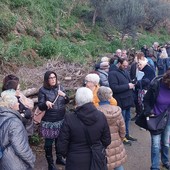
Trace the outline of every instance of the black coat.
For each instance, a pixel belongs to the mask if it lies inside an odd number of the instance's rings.
[[[155,102],[156,104],[157,97],[159,93],[160,85],[161,79],[162,81],[162,76],[158,77],[156,77],[151,83],[147,92],[144,97],[143,101],[144,107],[144,113],[146,116],[150,116],[148,115],[151,114],[151,110],[153,109]]]
[[[38,94],[38,106],[40,110],[45,111],[45,114],[43,118],[41,119],[44,121],[50,122],[54,122],[59,121],[63,119],[65,115],[65,106],[69,101],[68,97],[65,98],[61,96],[60,95],[55,103],[54,102],[53,108],[49,109],[47,109],[46,101],[48,101],[53,102],[55,99],[58,93],[58,87],[49,89],[42,87],[41,87]],[[60,90],[64,92],[64,90],[62,86],[60,86]]]
[[[147,65],[140,71],[144,72],[144,74],[143,78],[139,81],[137,81],[136,88],[139,89],[141,88],[147,90],[151,81],[154,79],[155,75],[155,73],[153,69],[148,65]]]
[[[66,114],[62,128],[60,134],[58,138],[57,147],[58,148],[57,152],[65,156],[66,156],[66,170],[89,170],[90,164],[90,157],[91,155],[90,148],[88,145],[84,131],[79,119],[85,124],[87,128],[93,144],[99,142],[100,140],[105,147],[106,147],[111,143],[111,139],[109,127],[105,116],[102,112],[98,111],[95,106],[91,103],[88,103],[76,109],[75,113],[70,113]]]
[[[131,80],[130,79],[129,73],[126,71],[122,71],[119,69],[117,69],[117,70],[109,72],[108,78],[110,87],[111,88],[113,93],[113,97],[117,100],[118,104],[118,106],[120,106],[122,110],[127,109],[133,106],[134,106],[133,90],[131,89],[129,89],[129,84]]]

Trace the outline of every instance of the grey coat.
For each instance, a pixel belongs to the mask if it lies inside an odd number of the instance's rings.
[[[2,122],[8,119],[5,123],[0,130],[0,143],[2,146],[6,146],[9,142],[10,144],[5,150],[2,158],[0,161],[0,169],[3,170],[33,170],[34,167],[35,157],[30,147],[29,148],[27,133],[21,121],[21,119],[20,114],[16,111],[14,111],[5,107],[0,107],[0,125],[1,127]]]

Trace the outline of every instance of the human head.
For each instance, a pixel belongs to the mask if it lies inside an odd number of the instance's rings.
[[[43,84],[45,88],[50,89],[52,87],[54,87],[58,85],[57,82],[57,74],[55,72],[51,71],[47,71],[44,75],[44,80]]]
[[[121,55],[122,58],[127,58],[127,51],[126,50],[122,50]]]
[[[157,49],[159,45],[159,43],[158,42],[154,42],[153,44],[153,48]]]
[[[109,70],[109,62],[101,62],[100,65],[100,69],[105,71],[108,72]]]
[[[169,89],[170,87],[170,69],[169,69],[164,73],[162,81]]]
[[[116,50],[116,55],[120,57],[121,57],[122,51],[119,49]]]
[[[88,88],[84,87],[81,87],[77,89],[75,96],[76,104],[77,106],[81,106],[85,104],[93,101],[93,95],[92,91]]]
[[[140,60],[145,60],[145,56],[143,52],[137,52],[135,56],[135,61],[138,62]]]
[[[112,95],[113,94],[111,89],[110,88],[105,86],[101,86],[98,91],[97,94],[100,101],[109,101],[107,100],[111,99]]]
[[[12,74],[8,74],[10,75],[5,76],[3,80],[2,91],[7,90],[5,87],[6,87],[6,83],[10,80],[14,80],[18,82],[19,84],[19,78],[16,76]]]
[[[9,82],[8,80],[4,86],[5,89],[7,90],[14,89],[12,90],[17,90],[19,86],[19,82],[15,80],[9,80]]]
[[[19,110],[19,105],[17,97],[15,96],[16,94],[15,90],[11,89],[13,90],[6,90],[1,93],[2,103],[0,103],[0,105],[14,110]]]
[[[101,62],[109,62],[109,58],[105,56],[101,58]]]
[[[124,70],[128,68],[128,63],[127,59],[123,58],[118,58],[118,64],[117,64],[119,69],[122,70]]]
[[[118,60],[119,56],[115,55],[110,59],[109,64],[112,65],[112,64],[116,65]]]
[[[99,75],[98,75],[94,73],[92,73],[88,74],[85,78],[85,81],[86,87],[91,89],[93,91],[96,86],[98,85],[100,80]]]

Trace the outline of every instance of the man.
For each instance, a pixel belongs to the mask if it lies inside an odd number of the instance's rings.
[[[121,57],[122,53],[123,52],[119,49],[116,50],[116,55],[119,57]]]
[[[108,78],[110,87],[112,89],[113,93],[113,97],[117,100],[118,106],[120,106],[122,110],[122,113],[124,118],[126,129],[126,137],[123,142],[125,143],[123,144],[127,144],[131,145],[131,142],[129,141],[136,141],[138,140],[134,138],[129,135],[129,131],[130,113],[130,109],[133,105],[134,106],[133,90],[135,86],[135,85],[130,82],[130,78],[129,74],[126,70],[128,66],[128,61],[124,58],[118,58],[118,60],[117,69],[113,71],[109,72]]]

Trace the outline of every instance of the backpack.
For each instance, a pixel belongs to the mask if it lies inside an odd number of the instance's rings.
[[[11,145],[10,143],[5,146],[2,146],[0,143],[0,160],[3,156],[3,153],[5,149]],[[1,125],[0,128],[1,130],[2,126],[11,118],[6,119]]]

